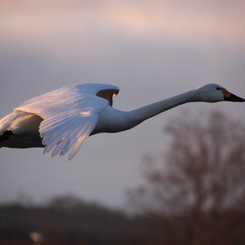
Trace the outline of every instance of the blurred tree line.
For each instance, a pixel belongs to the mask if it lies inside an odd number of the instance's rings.
[[[132,203],[144,214],[154,221],[161,233],[157,244],[169,244],[214,245],[240,245],[245,244],[245,124],[233,121],[221,113],[213,112],[207,117],[203,116],[191,117],[187,115],[175,118],[168,123],[165,129],[170,136],[171,140],[166,152],[163,157],[158,158],[150,155],[145,156],[142,171],[144,177],[145,183],[129,192]]]
[[[245,125],[231,120],[222,114],[214,112],[207,116],[191,117],[187,115],[171,119],[165,128],[170,137],[166,153],[160,156],[153,156],[149,154],[144,157],[142,165],[142,172],[144,181],[142,185],[128,191],[128,198],[137,211],[135,215],[127,215],[124,211],[114,210],[95,203],[88,203],[71,195],[54,198],[45,206],[24,205],[19,203],[0,206],[0,245],[55,244],[73,245],[82,244],[97,245],[104,244],[161,245],[241,245],[245,244]]]
[[[152,228],[149,229],[148,224],[144,218],[137,216],[128,216],[123,211],[111,209],[95,203],[88,203],[72,195],[67,195],[55,198],[47,206],[27,206],[19,203],[4,205],[0,206],[0,245],[27,245],[31,244],[60,245],[75,245],[80,244],[84,245],[109,244],[150,244],[149,237],[153,236],[156,231]]]

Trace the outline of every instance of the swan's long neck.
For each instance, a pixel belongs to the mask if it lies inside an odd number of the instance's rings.
[[[195,91],[193,90],[167,99],[148,105],[129,112],[128,113],[128,117],[132,122],[132,123],[136,125],[147,119],[166,111],[177,106],[181,105],[185,103],[196,101],[195,95]]]
[[[190,102],[199,101],[195,95],[195,90],[187,92],[167,99],[148,105],[128,112],[116,110],[116,109],[109,107],[105,111],[101,116],[95,129],[93,133],[104,132],[117,132],[126,130],[136,126],[145,120],[150,118],[163,112],[180,105]]]

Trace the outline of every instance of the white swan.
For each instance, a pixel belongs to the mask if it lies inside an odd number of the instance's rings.
[[[245,100],[229,92],[222,87],[216,84],[208,84],[197,88],[188,92],[151,104],[129,112],[121,111],[112,108],[112,97],[120,92],[118,87],[112,85],[98,84],[79,84],[62,88],[31,99],[21,104],[10,114],[0,120],[0,147],[20,148],[39,147],[44,147],[44,155],[53,149],[52,156],[54,158],[57,154],[64,155],[71,149],[69,160],[73,158],[81,146],[83,141],[90,135],[102,132],[117,132],[127,130],[137,125],[147,119],[174,107],[189,102],[196,102],[201,101],[206,102],[233,101],[244,102]]]

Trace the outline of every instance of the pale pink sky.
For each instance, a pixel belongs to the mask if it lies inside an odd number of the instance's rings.
[[[0,67],[1,81],[0,100],[1,106],[0,117],[6,116],[20,102],[35,96],[69,84],[90,82],[114,84],[120,87],[120,93],[115,99],[114,106],[119,109],[128,110],[178,94],[206,83],[218,83],[240,96],[245,96],[245,28],[245,1],[215,0],[184,1],[136,0],[118,1],[109,0],[95,1],[85,0],[81,1],[49,0],[38,1],[26,0],[1,0],[0,5]],[[66,158],[58,158],[51,160],[49,156],[42,156],[42,149],[17,150],[9,149],[1,149],[0,173],[0,201],[15,200],[21,192],[29,195],[36,201],[45,201],[49,196],[70,192],[90,200],[98,200],[112,206],[122,206],[125,199],[124,190],[141,182],[138,170],[141,156],[147,153],[158,153],[164,150],[166,145],[162,127],[167,120],[183,110],[190,110],[195,113],[202,112],[207,113],[212,109],[220,110],[237,119],[244,120],[244,104],[202,104],[198,103],[177,108],[144,123],[131,131],[113,135],[103,134],[89,138],[74,160],[69,164]]]

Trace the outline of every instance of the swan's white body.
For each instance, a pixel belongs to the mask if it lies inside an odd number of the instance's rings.
[[[0,147],[20,148],[39,147],[45,147],[44,154],[46,154],[53,149],[52,156],[54,158],[57,154],[64,155],[71,149],[69,160],[73,158],[81,146],[83,141],[90,135],[102,132],[117,132],[129,129],[137,125],[143,121],[160,113],[184,103],[201,101],[206,102],[215,102],[227,100],[232,101],[243,101],[245,100],[230,93],[221,86],[214,84],[209,84],[179,95],[146,106],[132,111],[126,112],[117,110],[112,107],[112,97],[119,92],[118,87],[112,85],[98,84],[79,84],[65,87],[31,99],[21,104],[10,114],[0,120]]]

